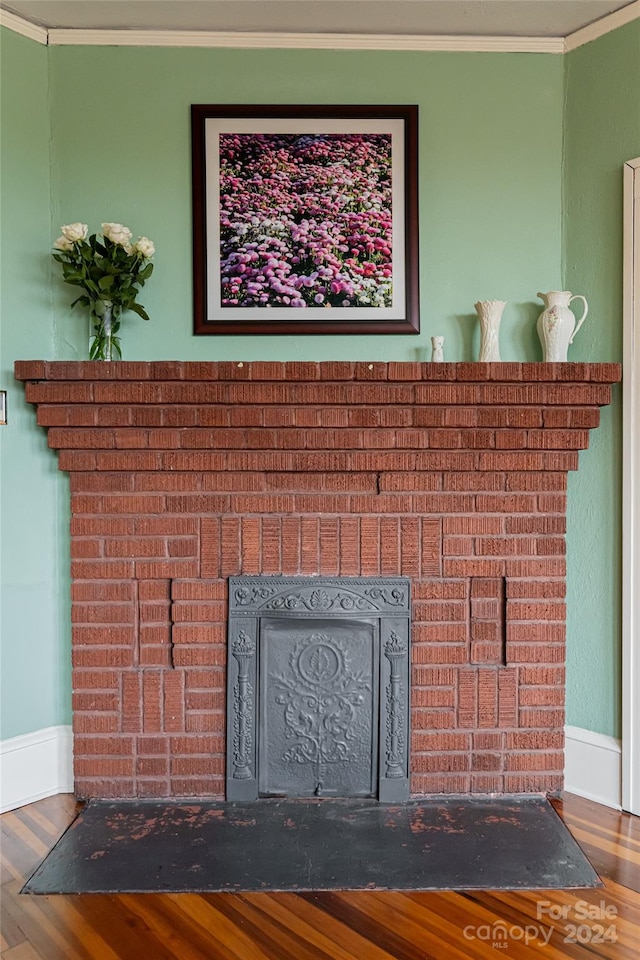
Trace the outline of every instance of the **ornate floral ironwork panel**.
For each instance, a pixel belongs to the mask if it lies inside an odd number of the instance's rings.
[[[275,619],[266,622],[261,633],[262,652],[261,667],[260,790],[263,795],[314,796],[374,796],[377,768],[376,758],[377,672],[377,638],[373,622],[337,620],[298,621]]]
[[[295,611],[314,614],[323,613],[409,611],[409,595],[408,582],[390,578],[386,580],[367,578],[289,578],[249,577],[243,578],[233,578],[235,585],[230,595],[230,609],[241,611]]]

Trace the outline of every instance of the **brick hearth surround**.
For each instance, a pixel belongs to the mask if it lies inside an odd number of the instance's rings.
[[[621,371],[617,364],[525,364],[69,362],[19,361],[15,368],[63,470],[70,472],[74,732],[76,790],[83,797],[223,796],[227,577],[237,574],[407,576],[413,581],[411,786],[413,794],[551,791],[562,787],[565,659],[565,515],[567,470],[573,470]]]

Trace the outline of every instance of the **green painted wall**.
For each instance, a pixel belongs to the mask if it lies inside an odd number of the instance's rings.
[[[572,360],[622,360],[622,170],[624,162],[640,155],[640,21],[636,21],[570,53],[565,59],[565,107],[563,288],[588,296],[591,311],[572,348]],[[620,707],[621,563],[620,559],[622,430],[621,417],[621,387],[615,389],[615,403],[602,414],[601,429],[591,435],[591,449],[580,454],[580,471],[570,477],[568,526],[569,538],[567,689],[568,723],[599,732],[620,737]]]
[[[60,224],[81,219],[96,230],[102,220],[120,221],[157,242],[156,273],[141,298],[152,317],[150,324],[128,316],[122,329],[125,359],[414,359],[425,356],[431,334],[445,334],[448,360],[473,359],[477,346],[474,300],[495,297],[509,301],[502,324],[503,359],[541,359],[534,324],[541,308],[534,294],[568,284],[589,297],[591,290],[577,278],[563,280],[562,189],[565,58],[550,55],[51,47],[46,49],[11,34],[3,67],[13,86],[11,115],[2,116],[3,128],[28,115],[44,142],[48,136],[47,102],[52,133],[51,217],[34,184],[47,186],[44,163],[41,177],[23,163],[8,170],[5,194],[13,191],[6,232],[24,229],[20,269],[7,269],[6,302],[13,315],[29,290],[33,331],[12,334],[5,346],[3,369],[23,357],[86,358],[88,318],[68,308],[73,294],[49,271],[48,250]],[[420,109],[420,253],[423,332],[420,337],[194,338],[191,334],[190,141],[189,105],[193,103],[418,102]],[[66,480],[55,475],[55,462],[30,410],[19,407],[21,386],[13,403],[17,442],[33,449],[23,477],[20,458],[5,459],[6,498],[28,505],[20,522],[8,519],[12,555],[9,595],[39,586],[37,599],[27,598],[38,619],[26,629],[16,603],[8,611],[4,643],[15,642],[16,631],[29,636],[21,644],[42,661],[48,696],[35,686],[12,650],[6,737],[68,719],[68,669],[62,670],[63,694],[60,698],[60,660],[68,657],[68,618]],[[570,684],[596,705],[614,698],[614,651],[611,642],[604,652],[609,671],[594,672],[583,658],[572,660]],[[592,491],[607,485],[613,420],[607,413],[602,421],[608,440],[596,435],[593,449],[583,456],[583,472],[593,471]],[[609,347],[592,338],[599,327],[603,343],[609,328],[593,309],[571,359],[609,359]],[[580,554],[590,552],[591,519],[582,517],[569,542],[571,573]],[[600,710],[578,716],[573,697],[569,721],[613,734],[615,722]],[[19,79],[28,67],[24,47],[38,64],[37,109],[32,110],[26,93],[36,85],[32,70],[24,90]],[[619,628],[611,602],[601,615],[611,639]],[[20,221],[22,202],[41,217],[36,224]],[[18,134],[9,152],[12,157],[30,150]],[[566,221],[567,263],[572,222]],[[610,535],[612,553],[617,549],[617,535]],[[51,277],[51,304],[46,298]]]
[[[0,387],[8,392],[8,426],[0,426],[0,568],[2,583],[1,631],[2,703],[1,735],[3,739],[70,720],[69,665],[68,541],[65,518],[68,498],[66,478],[58,473],[54,452],[48,450],[44,432],[35,428],[34,409],[24,401],[24,387],[13,380],[14,359],[54,356],[54,330],[48,249],[51,237],[48,84],[48,49],[2,28],[0,32],[1,134],[0,200],[1,204],[0,346]]]
[[[150,326],[134,317],[123,329],[125,358],[229,359],[360,358],[414,360],[437,332],[447,336],[446,357],[469,360],[473,355],[474,301],[494,297],[510,301],[504,317],[504,359],[537,358],[535,291],[555,288],[560,281],[561,235],[562,59],[556,56],[374,52],[276,51],[54,47],[50,50],[54,141],[54,224],[80,219],[96,228],[104,220],[125,222],[134,232],[149,236],[157,243],[156,274],[141,299],[153,318]],[[190,103],[418,102],[420,111],[420,253],[423,332],[421,336],[266,338],[192,338],[191,274]],[[67,305],[72,298],[62,287],[56,301],[61,357],[84,356],[86,320],[70,316]],[[90,76],[108,78],[108,92],[96,99],[94,84],[77,81]]]

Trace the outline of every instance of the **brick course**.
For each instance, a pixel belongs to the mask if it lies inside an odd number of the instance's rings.
[[[224,786],[224,712],[227,577],[240,574],[410,576],[413,590],[412,793],[545,792],[561,788],[564,715],[565,520],[567,471],[574,468],[621,372],[616,364],[222,363],[95,363],[22,361],[15,368],[63,469],[70,472],[74,719],[76,789],[79,795],[102,797],[223,796]]]

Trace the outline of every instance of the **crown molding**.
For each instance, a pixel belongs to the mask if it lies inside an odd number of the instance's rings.
[[[16,15],[10,12],[0,8],[0,26],[5,27],[10,30],[44,45],[48,44],[48,32],[46,28],[39,26]]]
[[[569,52],[637,19],[640,19],[640,0],[634,0],[634,2],[567,36],[564,42],[565,52]]]
[[[267,49],[306,49],[468,52],[544,53],[561,54],[571,51],[635,20],[640,18],[640,0],[635,0],[631,4],[565,37],[490,37],[443,35],[398,35],[238,32],[80,29],[47,29],[0,8],[0,25],[44,45],[126,46]]]
[[[345,34],[230,32],[84,29],[46,29],[0,8],[0,25],[45,45],[194,47],[205,48],[382,50],[412,51],[564,53],[565,41],[560,37],[487,37],[444,35],[440,36]]]
[[[221,48],[278,49],[384,50],[415,51],[564,53],[564,40],[560,38],[385,35],[351,34],[228,32],[130,30],[83,30],[51,29],[49,33],[49,45],[96,45]]]

